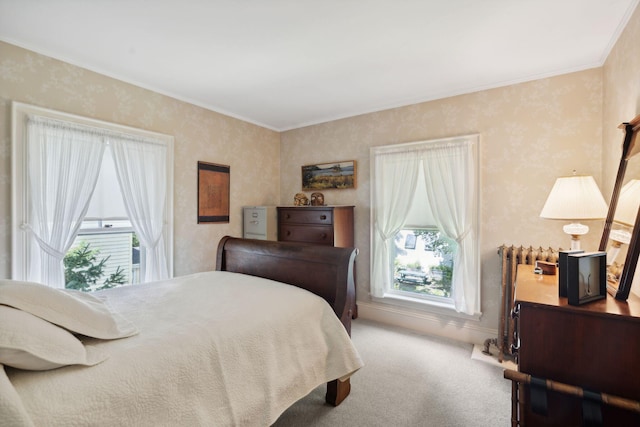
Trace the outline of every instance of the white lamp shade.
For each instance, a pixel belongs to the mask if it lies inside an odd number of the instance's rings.
[[[548,219],[579,220],[598,219],[602,219],[606,218],[608,207],[593,177],[591,176],[570,176],[568,177],[560,177],[556,181],[541,212],[540,217]]]
[[[632,227],[635,225],[636,218],[640,204],[640,180],[631,180],[622,187],[614,216],[614,221],[621,224]]]

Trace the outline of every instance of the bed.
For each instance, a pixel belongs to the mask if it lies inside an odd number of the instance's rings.
[[[209,425],[270,426],[288,407],[323,383],[327,383],[326,401],[336,406],[350,393],[350,378],[363,364],[349,337],[354,297],[353,268],[356,249],[224,237],[218,245],[215,271],[199,273],[154,283],[126,286],[88,294],[56,290],[35,284],[0,281],[0,348],[0,360],[5,366],[0,371],[0,420],[8,425]]]

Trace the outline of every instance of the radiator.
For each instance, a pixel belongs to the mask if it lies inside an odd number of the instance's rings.
[[[489,346],[493,343],[498,349],[498,358],[501,363],[506,355],[510,355],[513,342],[514,330],[514,324],[511,315],[514,302],[514,284],[516,276],[517,265],[522,264],[533,265],[537,260],[557,263],[558,257],[558,253],[561,249],[525,247],[526,246],[507,246],[503,245],[498,248],[498,254],[501,260],[501,296],[500,319],[498,334],[498,339],[489,339],[485,341],[484,353],[489,354]]]

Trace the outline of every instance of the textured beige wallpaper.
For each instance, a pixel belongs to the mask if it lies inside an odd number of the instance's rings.
[[[603,68],[604,82],[603,146],[603,163],[606,186],[610,191],[613,187],[621,155],[621,149],[624,133],[618,127],[621,123],[631,120],[640,113],[640,43],[640,9],[638,7],[608,57]],[[640,178],[640,158],[634,158],[629,161],[627,173],[628,177]]]
[[[276,204],[280,198],[279,175],[280,168],[279,133],[213,112],[14,46],[0,42],[0,278],[10,277],[11,158],[10,119],[11,101],[19,101],[61,111],[168,134],[175,136],[174,157],[174,273],[179,275],[212,269],[215,265],[215,252],[219,239],[226,234],[241,236],[242,228],[241,207],[245,205]],[[229,224],[197,224],[197,160],[229,165],[231,172],[231,216]]]
[[[480,325],[497,329],[499,310],[501,276],[497,248],[502,244],[531,244],[536,246],[569,247],[569,239],[562,231],[562,222],[539,219],[539,214],[556,177],[576,172],[595,176],[596,182],[601,182],[602,69],[591,70],[394,109],[285,132],[281,142],[281,175],[282,203],[291,203],[294,194],[301,190],[300,165],[355,159],[358,165],[358,189],[324,191],[327,204],[356,204],[356,245],[360,250],[357,267],[359,300],[368,301],[370,242],[370,224],[369,147],[476,133],[481,134],[481,195],[482,317]],[[596,222],[584,243],[584,247],[597,246],[602,228],[601,223]]]
[[[368,301],[370,228],[369,147],[474,133],[481,133],[482,207],[481,232],[482,280],[482,318],[479,327],[498,328],[500,271],[496,249],[502,244],[521,244],[556,248],[569,246],[567,237],[562,231],[562,222],[539,219],[539,214],[555,178],[573,172],[593,175],[608,202],[617,171],[623,134],[616,126],[640,113],[640,7],[634,13],[609,56],[604,67],[380,112],[285,132],[282,136],[281,155],[281,203],[290,203],[295,192],[300,191],[300,166],[304,164],[353,159],[358,162],[358,188],[354,190],[336,190],[324,192],[328,204],[356,204],[356,244],[361,251],[358,260],[358,300]],[[583,239],[583,248],[596,251],[602,231],[602,221],[592,221],[590,234]],[[629,164],[629,174],[640,178],[640,158]]]
[[[360,250],[357,267],[359,300],[368,302],[369,262],[369,147],[474,133],[481,133],[482,216],[481,220],[482,308],[484,314],[479,326],[494,329],[498,325],[500,272],[496,250],[500,244],[527,244],[567,248],[568,238],[561,230],[563,223],[538,218],[540,211],[555,178],[573,172],[593,175],[608,199],[617,169],[622,135],[616,125],[640,113],[640,9],[634,13],[604,67],[345,119],[279,134],[4,43],[0,43],[0,277],[10,277],[10,102],[14,100],[169,134],[175,136],[175,271],[177,275],[213,268],[216,243],[223,234],[241,235],[241,205],[291,203],[295,193],[301,190],[301,165],[346,160],[358,161],[358,189],[324,191],[327,204],[354,204],[356,208],[356,244]],[[230,225],[196,225],[196,162],[200,160],[231,165],[232,216]],[[602,230],[602,222],[594,222],[582,246],[595,250]]]

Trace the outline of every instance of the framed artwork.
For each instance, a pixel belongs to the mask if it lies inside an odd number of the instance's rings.
[[[567,259],[568,272],[567,277],[567,297],[569,305],[579,305],[605,298],[607,294],[606,285],[606,252],[587,252],[589,253],[568,254]]]
[[[230,166],[203,162],[198,161],[198,166],[198,223],[229,223],[230,201]]]
[[[329,163],[306,165],[302,167],[302,191],[311,191],[333,189],[352,189],[356,188],[356,161],[353,160],[349,161],[342,161]]]

